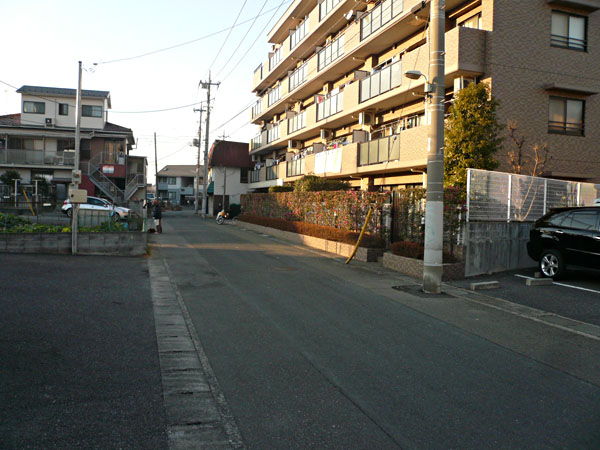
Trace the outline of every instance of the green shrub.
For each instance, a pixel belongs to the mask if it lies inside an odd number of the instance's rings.
[[[290,192],[294,191],[294,186],[290,185],[284,185],[282,186],[270,186],[268,190],[269,193],[286,192]]]
[[[294,191],[299,192],[333,191],[346,190],[350,189],[350,185],[348,182],[341,180],[335,180],[327,179],[313,175],[306,175],[294,182]]]

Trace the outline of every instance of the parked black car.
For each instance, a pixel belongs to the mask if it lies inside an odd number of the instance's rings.
[[[536,221],[530,232],[530,239],[527,245],[527,250],[530,257],[539,263],[540,270],[544,276],[558,278],[565,274],[567,265],[577,266],[594,269],[600,269],[600,206],[592,206],[590,207],[575,207],[554,209]]]

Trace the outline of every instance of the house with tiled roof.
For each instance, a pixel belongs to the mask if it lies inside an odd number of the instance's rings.
[[[111,97],[109,91],[82,90],[81,101],[80,147],[79,167],[75,168],[75,145],[76,89],[71,89],[25,85],[16,91],[21,94],[21,112],[0,117],[0,174],[8,170],[16,170],[21,176],[22,184],[30,183],[35,179],[43,178],[49,183],[58,203],[66,197],[73,170],[80,169],[82,173],[81,189],[86,189],[89,195],[107,198],[116,203],[126,203],[130,200],[143,200],[146,183],[146,157],[128,155],[135,142],[132,130],[108,121],[108,111],[111,107]]]
[[[211,147],[208,158],[209,178],[212,189],[208,188],[208,194],[212,194],[208,199],[209,212],[215,216],[223,207],[228,211],[231,204],[240,204],[240,196],[248,192],[249,172],[254,166],[252,158],[248,152],[248,143],[220,140],[216,140]]]
[[[168,200],[171,204],[180,205],[193,204],[195,197],[195,191],[196,165],[167,165],[158,172],[158,197],[166,201]],[[202,193],[203,183],[203,166],[200,166],[199,177],[199,192]]]

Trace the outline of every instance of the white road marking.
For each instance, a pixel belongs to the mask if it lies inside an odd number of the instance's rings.
[[[552,284],[561,286],[580,290],[590,292],[596,293],[600,294],[600,291],[582,287],[570,285],[553,281],[553,283]],[[518,277],[526,279],[535,279],[532,277],[525,276],[523,275],[515,274],[516,277]]]

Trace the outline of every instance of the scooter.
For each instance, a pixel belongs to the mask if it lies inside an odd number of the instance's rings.
[[[228,214],[223,210],[217,214],[216,220],[217,224],[221,225],[225,222],[223,221],[228,218]]]

